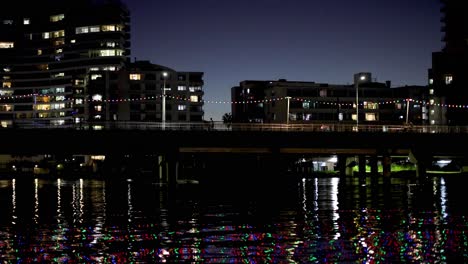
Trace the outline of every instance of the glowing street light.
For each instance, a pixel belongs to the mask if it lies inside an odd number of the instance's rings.
[[[166,112],[166,79],[168,75],[167,71],[162,73],[163,78],[163,82],[162,99],[162,129],[165,130]]]
[[[290,105],[290,101],[291,97],[288,96],[286,97],[287,101],[287,111],[286,122],[288,126],[289,124],[289,117]]]
[[[366,76],[361,74],[359,78],[356,81],[355,79],[356,93],[356,131],[358,131],[359,121],[359,94],[358,96],[359,90],[359,83],[360,81],[364,81],[366,80]]]

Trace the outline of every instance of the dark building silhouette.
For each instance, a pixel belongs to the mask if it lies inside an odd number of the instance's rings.
[[[442,40],[445,44],[441,52],[434,52],[432,56],[432,67],[429,71],[429,82],[431,99],[436,104],[431,108],[430,123],[436,125],[440,124],[457,125],[468,125],[468,111],[465,107],[468,101],[468,18],[468,9],[463,1],[443,0],[441,9],[442,15],[441,21],[443,24],[441,30],[444,34]],[[438,107],[439,104],[445,107]]]
[[[288,81],[284,79],[267,81],[246,80],[231,89],[233,122],[260,123],[331,123],[356,124],[356,87],[358,91],[359,111],[359,124],[391,124],[400,125],[409,122],[416,124],[426,124],[428,120],[427,109],[427,86],[407,86],[391,88],[390,80],[384,83],[374,82],[370,73],[360,73],[355,75],[355,84],[345,85],[297,81]],[[406,99],[412,99],[409,103]]]

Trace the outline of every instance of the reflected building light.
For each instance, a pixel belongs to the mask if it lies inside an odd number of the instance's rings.
[[[304,215],[304,221],[307,225],[307,201],[306,184],[306,180],[304,177],[302,180],[302,189],[303,195],[302,200]]]
[[[34,194],[35,199],[34,210],[34,220],[35,224],[38,224],[39,216],[39,205],[38,188],[38,180],[39,179],[35,178],[34,183],[34,189],[35,193]]]
[[[127,188],[127,196],[128,210],[127,215],[128,213],[128,222],[131,223],[132,221],[132,215],[133,209],[132,200],[131,185],[132,184],[128,183]]]
[[[61,180],[59,177],[57,180],[57,223],[60,224],[61,222],[62,217],[61,204]]]
[[[80,178],[79,196],[79,223],[83,223],[84,206],[83,191],[83,179]]]
[[[440,194],[441,204],[441,211],[444,221],[445,222],[448,216],[447,211],[447,192],[444,178],[441,178],[441,184],[440,188],[441,196]]]
[[[333,218],[332,218],[334,230],[336,231],[336,233],[333,239],[335,240],[339,238],[341,236],[339,232],[339,225],[337,220],[340,218],[338,211],[339,210],[338,201],[338,192],[339,178],[332,178],[331,181],[331,199],[333,214]]]
[[[77,193],[76,186],[74,183],[72,186],[72,203],[73,219],[73,223],[76,223],[77,221],[77,215],[80,214],[76,211],[78,211],[77,206]]]
[[[314,199],[313,197],[314,210],[316,213],[319,209],[318,204],[318,178],[315,178],[314,181]],[[316,214],[315,214],[316,216],[318,215]],[[318,218],[317,219],[318,221]]]
[[[16,225],[17,218],[16,213],[16,179],[12,179],[12,225]]]

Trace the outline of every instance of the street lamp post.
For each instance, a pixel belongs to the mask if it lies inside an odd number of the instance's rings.
[[[290,101],[291,97],[287,96],[289,97],[286,97],[287,101],[287,111],[286,122],[288,126],[289,124],[289,117]]]
[[[409,111],[410,103],[410,99],[406,99],[407,104],[406,105],[406,125],[408,125],[409,119]]]
[[[358,78],[360,79],[355,80],[356,92],[356,131],[358,131],[359,123],[359,89],[359,83],[360,81],[364,81],[366,80],[366,76],[364,75],[362,75]]]
[[[162,73],[163,77],[163,82],[162,99],[162,130],[165,130],[166,114],[166,79],[168,75],[167,71]]]

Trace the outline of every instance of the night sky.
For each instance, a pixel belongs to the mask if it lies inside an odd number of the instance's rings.
[[[230,101],[230,88],[245,80],[276,80],[281,78],[293,81],[311,81],[336,84],[352,83],[354,72],[370,71],[379,83],[390,79],[393,85],[425,85],[427,81],[427,69],[431,67],[431,53],[444,47],[441,39],[440,4],[438,0],[238,0],[123,0],[131,11],[132,59],[146,60],[172,68],[177,71],[201,71],[205,73],[204,100]],[[230,104],[205,103],[205,119],[221,120],[223,114],[231,111]]]

